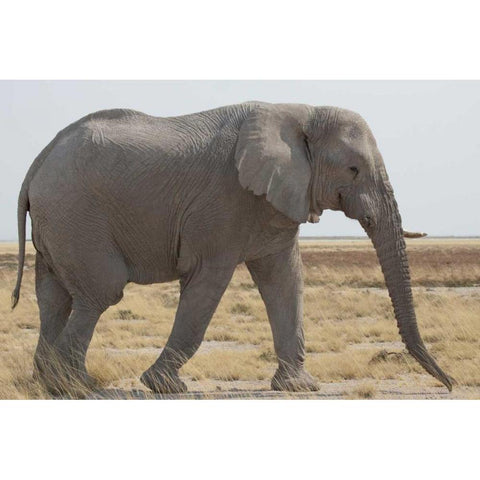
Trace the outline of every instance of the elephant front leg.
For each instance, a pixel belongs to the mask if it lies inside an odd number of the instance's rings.
[[[182,393],[188,391],[185,383],[180,379],[178,371],[194,354],[200,346],[209,323],[226,288],[233,274],[236,265],[234,261],[229,266],[202,263],[198,268],[183,277],[181,281],[181,295],[172,331],[166,345],[157,361],[146,371],[141,376],[141,382],[156,393]]]
[[[305,353],[303,325],[303,287],[302,268],[298,242],[291,247],[276,254],[252,261],[247,262],[247,266],[254,280],[258,287],[266,307],[268,316],[272,331],[275,349],[278,359],[279,365],[271,384],[273,390],[292,391],[315,391],[319,389],[315,380],[304,368]]]

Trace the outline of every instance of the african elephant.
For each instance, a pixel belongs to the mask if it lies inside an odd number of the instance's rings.
[[[299,225],[307,220],[316,221],[324,209],[338,210],[359,221],[373,243],[382,268],[403,342],[418,362],[451,391],[453,379],[444,373],[427,351],[420,336],[413,305],[408,264],[400,214],[384,164],[371,131],[360,115],[341,108],[249,102],[184,116],[161,118],[123,109],[108,110],[90,114],[62,130],[38,156],[27,173],[19,195],[18,220],[20,244],[18,278],[11,302],[18,303],[24,261],[26,211],[30,211],[33,241],[36,249],[36,291],[40,312],[40,336],[33,364],[42,379],[56,356],[63,368],[56,368],[56,375],[89,384],[85,363],[86,352],[101,313],[121,300],[126,283],[148,284],[180,280],[181,294],[172,332],[159,358],[140,378],[153,392],[184,392],[187,388],[177,372],[199,347],[212,316],[238,264],[245,262],[266,306],[279,365],[270,384],[273,390],[317,390],[317,382],[304,368],[305,351],[302,318],[302,276],[298,242]],[[46,379],[54,389],[56,379]]]

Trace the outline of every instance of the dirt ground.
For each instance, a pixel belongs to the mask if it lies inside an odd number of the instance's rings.
[[[306,368],[319,380],[319,392],[289,394],[274,392],[268,389],[276,364],[271,335],[263,303],[245,267],[240,265],[220,304],[199,350],[180,372],[189,389],[188,393],[181,395],[152,395],[139,381],[140,375],[158,356],[171,330],[179,295],[177,282],[151,286],[128,285],[122,302],[110,308],[100,319],[87,358],[87,367],[99,385],[86,396],[93,399],[299,399],[480,399],[480,239],[426,239],[407,241],[412,275],[414,298],[420,329],[427,346],[443,368],[458,381],[452,393],[423,371],[405,351],[398,334],[390,302],[373,248],[368,240],[310,240],[301,242],[305,279]],[[34,288],[34,249],[29,243],[21,300],[16,310],[10,312],[10,295],[15,282],[17,259],[17,244],[0,244],[0,398],[52,398],[32,377],[32,358],[38,336],[39,323]]]

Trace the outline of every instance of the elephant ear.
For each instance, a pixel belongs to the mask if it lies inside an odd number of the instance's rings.
[[[305,105],[291,104],[262,104],[252,111],[243,123],[240,130],[235,155],[236,166],[238,170],[240,184],[246,189],[250,190],[256,195],[266,195],[266,199],[278,210],[294,221],[300,223],[305,222],[308,217],[310,204],[308,195],[311,173],[310,159],[307,152],[305,127],[310,119],[309,107]]]

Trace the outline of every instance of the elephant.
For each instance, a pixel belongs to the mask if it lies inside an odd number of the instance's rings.
[[[431,374],[451,391],[454,380],[442,371],[423,343],[416,322],[406,248],[399,209],[377,143],[366,121],[357,113],[337,107],[247,102],[192,114],[162,118],[127,109],[104,110],[87,115],[59,132],[33,162],[21,187],[18,204],[19,260],[17,283],[11,299],[13,307],[18,303],[24,262],[26,213],[30,212],[33,242],[36,250],[36,292],[40,315],[40,334],[34,358],[35,373],[53,390],[64,381],[91,385],[85,364],[87,350],[101,313],[121,300],[126,283],[149,284],[180,280],[180,298],[171,334],[158,359],[140,376],[143,384],[156,393],[181,393],[188,390],[178,373],[199,347],[211,319],[237,265],[245,263],[263,299],[270,324],[278,365],[271,381],[273,391],[317,391],[318,381],[305,370],[302,263],[299,251],[299,225],[316,221],[325,209],[344,212],[346,216],[359,222],[374,245],[391,299],[400,334],[410,354]]]

